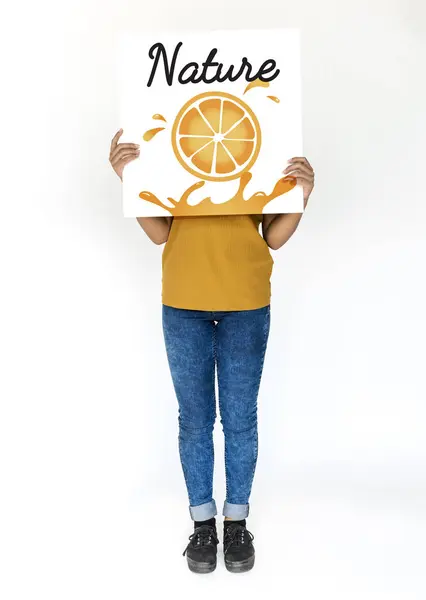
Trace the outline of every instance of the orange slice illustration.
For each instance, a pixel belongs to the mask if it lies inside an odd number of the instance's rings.
[[[251,108],[240,99],[230,94],[222,92],[207,92],[191,98],[179,111],[172,128],[172,144],[175,155],[182,166],[192,174],[204,180],[225,181],[240,177],[242,173],[250,169],[258,157],[261,143],[261,131],[257,118]]]

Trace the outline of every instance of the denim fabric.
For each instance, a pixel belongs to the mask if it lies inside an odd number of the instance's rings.
[[[249,501],[258,453],[257,400],[270,326],[270,306],[254,310],[217,312],[178,309],[163,305],[163,328],[169,365],[178,402],[179,452],[188,494],[190,515],[195,520],[205,520],[217,515],[216,504],[213,495],[213,478],[214,460],[213,429],[216,418],[215,371],[217,367],[220,419],[225,439],[226,498],[223,508],[223,515],[236,519],[243,519],[249,514]]]

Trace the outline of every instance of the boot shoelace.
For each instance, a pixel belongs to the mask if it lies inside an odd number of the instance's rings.
[[[234,525],[228,526],[225,533],[226,539],[226,544],[224,548],[224,553],[225,555],[233,544],[237,546],[246,544],[251,543],[254,539],[253,534],[249,531],[242,525]]]
[[[197,528],[192,535],[189,536],[189,542],[186,548],[183,553],[183,557],[185,555],[189,547],[192,546],[195,550],[211,544],[213,540],[217,545],[218,541],[216,530],[214,526],[204,525]]]

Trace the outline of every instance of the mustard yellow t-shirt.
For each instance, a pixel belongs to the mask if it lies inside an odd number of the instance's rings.
[[[249,310],[264,307],[270,303],[270,277],[272,272],[273,260],[268,247],[259,231],[262,215],[240,215],[236,216],[214,216],[174,217],[168,239],[163,254],[162,300],[164,304],[177,308],[212,311]]]

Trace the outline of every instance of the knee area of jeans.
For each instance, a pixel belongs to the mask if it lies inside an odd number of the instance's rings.
[[[225,435],[235,435],[242,436],[247,433],[249,437],[250,436],[257,431],[257,419],[253,420],[243,422],[240,421],[236,423],[222,423],[223,431]]]
[[[184,422],[180,421],[179,424],[179,435],[183,438],[191,436],[196,436],[211,435],[214,427],[214,421],[207,424],[197,424]]]

